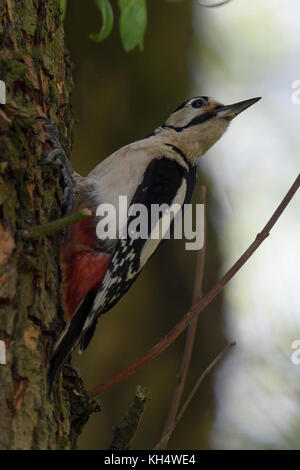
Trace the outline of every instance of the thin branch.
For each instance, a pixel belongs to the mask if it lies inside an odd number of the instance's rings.
[[[162,434],[166,438],[161,440],[160,449],[166,449],[170,435],[169,431],[173,429],[177,414],[181,401],[190,365],[193,350],[197,327],[198,315],[196,315],[189,324],[187,334],[184,352],[180,369],[177,377],[177,381],[168,415]],[[204,242],[203,247],[199,250],[197,258],[196,265],[194,285],[192,305],[191,309],[193,309],[202,296],[202,285],[204,268],[205,256],[206,234],[206,214],[204,214],[204,225],[203,229],[204,233]],[[200,187],[200,198],[199,202],[204,205],[204,209],[205,211],[206,195],[206,188],[203,186]]]
[[[209,8],[215,8],[220,6],[224,6],[224,5],[229,3],[232,0],[225,0],[209,5],[203,4],[203,3],[199,1],[197,2],[199,6]]]
[[[123,370],[107,382],[95,388],[91,391],[91,396],[95,396],[108,390],[122,381],[134,373],[147,363],[167,349],[184,330],[192,319],[199,313],[220,293],[225,286],[249,259],[262,243],[269,235],[269,233],[299,188],[300,186],[300,174],[299,174],[287,193],[261,232],[257,234],[255,239],[248,248],[237,261],[204,297],[197,302],[193,309],[188,312],[163,339],[128,367]]]
[[[72,224],[84,218],[92,216],[92,211],[86,208],[84,208],[72,214],[62,218],[53,221],[43,225],[28,228],[22,231],[22,237],[26,239],[31,238],[38,238],[43,237],[50,234],[63,229]]]
[[[164,442],[169,440],[170,436],[174,431],[178,423],[184,414],[191,401],[197,392],[199,388],[204,380],[210,373],[217,364],[222,360],[224,356],[228,351],[237,344],[234,342],[227,345],[217,356],[209,365],[200,376],[197,381],[188,397],[186,401],[182,407],[175,421],[172,426],[165,435],[163,435],[161,439],[158,443],[153,449],[163,449]]]

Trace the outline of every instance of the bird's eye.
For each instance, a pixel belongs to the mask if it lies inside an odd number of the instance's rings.
[[[197,108],[201,108],[204,104],[204,100],[202,98],[198,98],[194,100],[191,104],[192,107]]]

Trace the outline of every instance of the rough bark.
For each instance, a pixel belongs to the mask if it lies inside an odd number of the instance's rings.
[[[0,339],[5,341],[7,352],[7,363],[0,366],[0,449],[66,449],[76,447],[76,440],[91,412],[97,408],[96,403],[90,401],[76,372],[70,367],[66,369],[61,393],[57,392],[52,403],[48,401],[46,395],[46,375],[48,358],[57,333],[63,327],[63,314],[60,295],[60,276],[58,259],[59,233],[36,240],[22,239],[21,230],[61,217],[62,180],[58,169],[39,166],[39,159],[51,148],[41,123],[35,118],[42,115],[50,117],[58,126],[63,147],[69,154],[71,147],[71,131],[73,124],[69,99],[72,87],[71,64],[64,45],[64,37],[58,0],[0,0],[0,78],[6,82],[7,100],[5,105],[0,105]]]

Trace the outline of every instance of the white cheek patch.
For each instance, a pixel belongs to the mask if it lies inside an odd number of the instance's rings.
[[[167,125],[178,127],[183,127],[189,123],[198,113],[199,115],[199,110],[196,110],[187,106],[180,109],[176,112],[175,112],[167,119],[166,124]]]
[[[156,249],[161,241],[164,237],[169,229],[171,224],[173,220],[181,209],[186,195],[187,184],[184,178],[183,181],[175,197],[172,202],[171,206],[176,205],[174,210],[170,210],[169,213],[165,213],[158,221],[154,228],[152,230],[150,235],[148,239],[145,243],[143,248],[141,252],[140,261],[140,266],[144,266],[146,262]],[[158,233],[159,237],[156,237]]]

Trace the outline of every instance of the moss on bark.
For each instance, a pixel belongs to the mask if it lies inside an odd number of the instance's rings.
[[[35,118],[42,115],[50,117],[58,126],[62,143],[67,153],[71,151],[71,138],[73,123],[70,101],[72,87],[71,62],[65,50],[63,28],[60,17],[59,0],[0,0],[0,77],[6,84],[7,103],[0,106],[0,338],[5,342],[7,350],[7,364],[0,366],[0,449],[66,449],[75,447],[78,435],[91,412],[98,410],[97,404],[90,401],[74,371],[66,378],[64,390],[51,404],[46,397],[46,374],[49,355],[58,330],[63,327],[63,315],[60,296],[60,276],[58,259],[59,233],[36,240],[21,238],[20,230],[54,220],[62,216],[61,210],[62,182],[58,169],[41,167],[38,163],[42,155],[51,149],[41,122]]]

